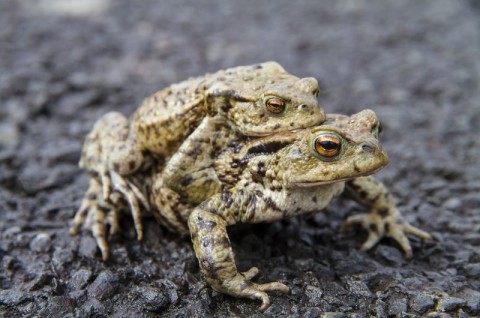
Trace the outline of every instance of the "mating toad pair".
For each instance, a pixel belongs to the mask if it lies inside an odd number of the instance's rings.
[[[262,300],[261,310],[270,306],[267,291],[288,292],[288,287],[280,282],[259,284],[250,281],[259,271],[254,267],[245,272],[238,272],[226,227],[238,223],[270,222],[293,216],[321,211],[335,197],[346,191],[370,209],[370,213],[350,217],[345,221],[344,228],[354,224],[360,224],[370,234],[360,249],[368,250],[384,237],[395,239],[408,257],[413,254],[406,233],[428,240],[430,235],[410,225],[403,220],[392,197],[382,183],[369,176],[387,165],[388,157],[377,140],[381,127],[374,112],[368,109],[351,116],[325,114],[317,104],[318,84],[314,78],[299,78],[287,73],[277,62],[232,68],[185,81],[166,88],[146,99],[129,120],[119,113],[111,112],[102,117],[87,136],[79,165],[91,174],[90,184],[81,206],[75,216],[71,230],[76,235],[83,223],[93,233],[104,259],[108,259],[107,226],[111,235],[120,231],[119,220],[122,211],[131,211],[138,239],[142,238],[142,212],[153,214],[157,221],[172,231],[190,235],[204,277],[215,290],[235,296]]]

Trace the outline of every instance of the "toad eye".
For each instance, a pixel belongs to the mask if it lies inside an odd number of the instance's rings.
[[[340,153],[342,145],[342,141],[340,137],[334,134],[330,133],[324,133],[326,134],[321,134],[314,139],[312,145],[314,152],[324,158],[329,159],[334,157]]]
[[[268,111],[274,114],[280,114],[285,111],[286,103],[284,100],[277,97],[271,97],[266,100],[266,107]]]

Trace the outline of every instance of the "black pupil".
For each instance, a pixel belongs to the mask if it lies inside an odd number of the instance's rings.
[[[338,148],[338,143],[336,143],[332,141],[321,141],[320,144],[325,150],[334,150]]]
[[[280,101],[271,101],[271,103],[270,103],[272,107],[277,109],[282,107],[282,105]]]

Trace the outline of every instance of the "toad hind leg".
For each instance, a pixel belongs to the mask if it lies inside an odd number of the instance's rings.
[[[106,261],[109,256],[109,248],[107,240],[107,226],[110,226],[110,234],[116,234],[119,230],[119,217],[120,211],[123,207],[120,196],[117,192],[114,192],[111,197],[113,203],[104,202],[100,191],[101,187],[100,183],[94,179],[90,179],[89,187],[83,199],[80,207],[76,213],[70,229],[70,234],[74,236],[78,234],[82,225],[85,225],[92,233],[101,252],[103,261]]]
[[[229,222],[223,217],[213,212],[219,207],[221,193],[202,204],[193,211],[189,218],[188,223],[195,252],[199,261],[200,267],[204,276],[213,289],[237,297],[244,298],[257,299],[263,301],[260,310],[268,309],[270,301],[267,291],[279,291],[287,294],[289,290],[287,286],[279,282],[273,282],[260,284],[252,282],[251,279],[258,273],[258,269],[254,267],[245,272],[238,272],[235,262],[233,253],[226,229],[227,226],[237,222],[228,216]],[[235,207],[235,203],[230,202],[230,208]],[[223,215],[232,215],[228,213]]]
[[[406,235],[409,234],[418,237],[423,240],[432,239],[429,234],[407,223],[402,217],[396,206],[395,201],[384,185],[370,176],[353,179],[346,183],[346,191],[353,196],[356,201],[370,208],[371,212],[368,214],[362,214],[349,217],[343,224],[343,229],[347,230],[353,225],[360,225],[368,231],[368,238],[362,245],[360,249],[364,251],[371,249],[376,244],[384,237],[389,237],[396,241],[404,252],[407,258],[412,258],[412,249],[409,241]]]
[[[142,227],[140,203],[149,209],[148,202],[140,189],[126,176],[130,175],[141,167],[145,160],[143,153],[130,130],[128,120],[121,114],[117,112],[109,112],[100,118],[95,124],[92,130],[87,136],[84,144],[80,163],[80,167],[90,172],[94,178],[98,178],[98,184],[101,188],[101,195],[104,202],[112,201],[110,197],[113,191],[120,192],[129,203],[134,221],[138,239],[141,240],[143,235],[143,231]],[[81,214],[77,214],[78,218],[76,223],[81,222]]]

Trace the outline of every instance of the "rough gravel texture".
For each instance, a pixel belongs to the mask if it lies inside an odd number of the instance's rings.
[[[480,314],[480,7],[475,1],[289,1],[212,1],[118,1],[2,0],[0,8],[0,316],[11,317],[205,317],[374,317],[470,317]],[[413,237],[414,258],[406,261],[393,242],[384,240],[368,254],[356,250],[366,235],[361,231],[344,234],[338,230],[344,217],[363,211],[359,206],[346,200],[335,201],[325,213],[264,225],[233,227],[230,232],[240,270],[256,265],[261,271],[258,281],[281,280],[292,289],[289,295],[272,294],[272,307],[260,314],[257,301],[237,299],[214,292],[202,280],[190,241],[164,230],[152,220],[145,221],[145,240],[137,243],[130,219],[123,222],[124,233],[111,239],[112,261],[103,264],[90,233],[71,238],[67,229],[86,189],[88,178],[77,166],[83,139],[97,118],[113,108],[130,115],[143,98],[171,83],[227,67],[275,59],[294,75],[318,77],[322,87],[321,101],[327,112],[354,113],[366,107],[376,110],[385,128],[383,143],[392,161],[378,176],[391,188],[407,221],[433,234],[433,242],[422,243]]]

